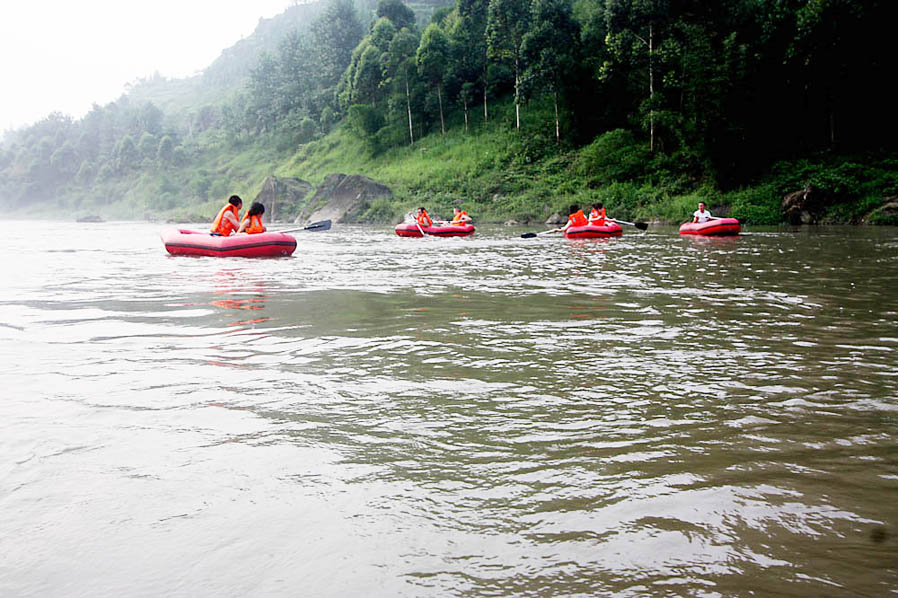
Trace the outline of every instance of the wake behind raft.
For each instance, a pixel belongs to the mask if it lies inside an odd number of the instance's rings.
[[[282,232],[267,232],[255,234],[239,234],[226,237],[213,235],[209,233],[184,229],[169,229],[162,232],[161,237],[166,250],[172,255],[227,257],[274,257],[289,256],[295,251],[297,243],[295,238]]]

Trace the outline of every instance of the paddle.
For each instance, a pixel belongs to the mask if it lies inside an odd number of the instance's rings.
[[[615,219],[611,218],[606,219],[617,223],[622,224],[633,226],[640,230],[646,231],[648,227],[648,224],[643,222],[632,223],[630,222]]]
[[[285,233],[301,231],[308,231],[313,232],[330,230],[331,226],[331,220],[326,220],[313,223],[305,227],[271,232],[278,232]]]
[[[416,218],[415,223],[417,227],[421,233],[422,237],[426,236],[425,235],[423,228],[422,228],[420,223],[419,223]]]
[[[521,238],[533,238],[538,236],[542,236],[548,234],[559,232],[559,230],[553,229],[552,230],[544,231],[537,233],[530,232],[521,234]]]

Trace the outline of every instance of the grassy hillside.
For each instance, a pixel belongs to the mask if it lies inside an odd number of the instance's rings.
[[[411,208],[422,204],[437,215],[447,217],[459,202],[480,222],[540,223],[555,213],[564,213],[571,203],[604,202],[610,214],[622,219],[678,222],[687,219],[699,201],[705,201],[716,215],[731,215],[753,225],[782,223],[782,196],[810,184],[826,192],[831,199],[822,222],[858,222],[898,193],[895,156],[820,156],[816,159],[781,164],[753,186],[721,193],[700,177],[687,176],[668,156],[651,156],[645,142],[624,131],[610,131],[585,147],[574,149],[551,142],[552,128],[548,107],[533,103],[524,111],[526,127],[519,133],[513,127],[513,105],[508,101],[491,106],[494,117],[487,125],[477,124],[466,134],[457,114],[452,118],[446,135],[428,133],[413,144],[376,153],[344,124],[318,140],[284,152],[270,139],[225,140],[216,132],[199,138],[183,164],[165,168],[145,168],[128,179],[98,184],[89,191],[74,191],[65,201],[35,214],[51,215],[66,207],[66,214],[99,214],[103,217],[185,221],[209,221],[227,196],[234,192],[249,200],[256,196],[267,176],[296,177],[317,185],[330,173],[363,174],[391,187],[395,198],[376,202],[358,217],[367,222],[393,222]],[[300,212],[301,205],[277,207],[283,219]]]

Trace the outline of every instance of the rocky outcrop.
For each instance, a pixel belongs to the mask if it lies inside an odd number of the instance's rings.
[[[564,224],[567,222],[567,218],[556,212],[547,219],[544,224],[549,225],[555,225]]]
[[[261,190],[254,200],[262,203],[266,209],[266,220],[271,222],[278,221],[292,221],[300,211],[301,207],[312,188],[311,184],[300,179],[270,175],[265,181]]]
[[[782,202],[782,211],[787,220],[793,225],[817,223],[822,216],[829,202],[829,198],[826,194],[812,186],[808,185],[802,190],[786,195]]]
[[[874,210],[863,219],[864,223],[875,224],[898,225],[898,198],[894,197],[884,197],[882,201],[886,202],[881,206]]]
[[[367,208],[374,199],[381,198],[391,198],[393,194],[390,188],[363,175],[329,174],[324,180],[306,206],[294,221],[301,224],[323,220],[331,220],[335,223],[346,223],[355,221]]]

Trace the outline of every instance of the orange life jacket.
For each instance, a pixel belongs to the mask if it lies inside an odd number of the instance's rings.
[[[425,211],[418,215],[416,219],[418,223],[423,226],[432,226],[432,221]]]
[[[213,233],[218,233],[222,236],[230,236],[235,229],[230,220],[224,218],[225,211],[231,211],[235,219],[239,221],[239,209],[235,206],[229,203],[228,202],[220,211],[216,217],[209,231]]]
[[[452,225],[463,226],[467,223],[463,219],[463,217],[467,216],[467,212],[463,210],[458,214],[454,216],[451,222]]]
[[[589,218],[589,223],[598,226],[604,226],[605,224],[606,215],[605,208],[600,209],[602,210],[596,210],[594,207],[591,211]]]
[[[569,222],[571,226],[585,226],[589,224],[587,218],[582,210],[578,210],[577,212],[569,216]]]
[[[255,215],[249,216],[248,214],[244,216],[243,221],[241,225],[249,219],[250,222],[243,231],[249,234],[256,234],[265,232],[266,230],[262,223],[261,216]]]

